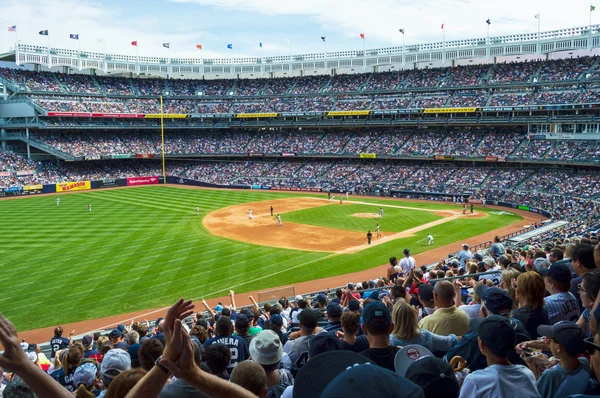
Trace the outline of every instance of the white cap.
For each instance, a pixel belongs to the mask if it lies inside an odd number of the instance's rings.
[[[108,350],[101,363],[101,374],[106,377],[113,377],[115,376],[107,373],[109,371],[118,371],[118,373],[131,369],[131,359],[129,353],[119,348]]]

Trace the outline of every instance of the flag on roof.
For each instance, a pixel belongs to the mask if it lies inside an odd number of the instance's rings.
[[[592,5],[590,5],[590,12],[593,11],[595,11],[596,7]]]
[[[80,40],[79,39],[79,35],[77,34],[71,34],[69,35],[70,39]]]
[[[287,41],[286,42],[289,47],[291,44],[291,40],[289,38],[285,40]]]
[[[326,37],[324,36],[322,36],[321,39],[323,42],[326,42]]]
[[[39,35],[43,35],[47,36],[49,35],[49,31],[47,30],[41,30],[40,32],[39,30]]]
[[[202,44],[198,44],[197,43],[196,48],[202,50]]]
[[[535,15],[535,19],[538,19],[539,21],[540,17],[540,13],[538,13]]]
[[[137,47],[138,46],[138,42],[136,41],[132,41],[131,44],[132,46],[136,46]]]
[[[227,44],[227,48],[230,49],[232,49],[232,44]]]
[[[490,25],[491,25],[491,20],[488,18],[486,21],[487,24]]]
[[[15,25],[8,27],[8,32],[16,32],[17,30],[16,25]]]
[[[263,43],[261,42],[259,42],[259,47],[262,48],[263,47]]]
[[[360,38],[364,40],[365,38],[365,37],[364,33],[361,33],[359,34]]]
[[[444,23],[441,25],[441,29],[444,29],[445,28],[445,24]]]
[[[405,34],[405,30],[402,28],[400,30],[399,28],[399,32],[402,34]]]
[[[164,43],[161,45],[165,48],[170,48],[170,43]]]

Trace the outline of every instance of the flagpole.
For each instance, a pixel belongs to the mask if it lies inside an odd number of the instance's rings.
[[[159,98],[160,100],[160,114],[161,136],[161,145],[162,167],[162,171],[164,182],[164,184],[166,184],[166,180],[165,159],[165,150],[164,129],[164,124],[163,103],[163,98],[161,94]]]
[[[402,46],[402,64],[405,65],[405,33],[402,33],[402,39],[403,37]]]
[[[327,61],[328,57],[327,52],[327,46],[326,37],[324,41],[323,39],[325,52],[324,55],[324,68],[327,73],[328,68]]]
[[[366,40],[367,39],[363,38],[363,62],[364,64],[363,69],[365,72],[367,67],[366,62]]]
[[[445,33],[445,22],[443,25],[442,31],[443,29],[443,62],[445,65],[446,59],[446,50]]]

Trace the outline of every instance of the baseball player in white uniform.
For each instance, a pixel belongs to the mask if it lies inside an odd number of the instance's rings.
[[[88,212],[90,212],[91,214],[92,209],[92,205],[90,204],[88,204]]]
[[[486,199],[484,198],[482,198],[482,206],[485,207],[486,207]]]
[[[282,223],[281,218],[279,213],[277,216],[277,226],[282,226]]]
[[[381,237],[380,228],[379,224],[377,222],[376,225],[376,229],[375,227],[376,236],[377,238]]]
[[[380,208],[379,211],[379,218],[382,219],[384,210],[382,209],[384,208]]]
[[[427,237],[428,239],[428,246],[430,245],[434,245],[434,239],[432,235],[430,234],[429,233]]]
[[[196,211],[195,215],[198,216],[199,214],[199,208],[200,207],[196,206]]]
[[[56,205],[59,206],[60,204],[60,198],[57,197],[56,200]]]
[[[335,195],[333,195],[330,197],[330,201],[331,203],[334,199],[335,201]]]
[[[253,218],[253,213],[251,209],[249,209],[248,214],[249,219],[252,220]]]

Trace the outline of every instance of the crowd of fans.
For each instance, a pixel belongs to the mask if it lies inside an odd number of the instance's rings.
[[[352,281],[338,288],[261,303],[249,296],[250,305],[237,306],[235,291],[229,290],[229,301],[212,307],[202,298],[202,309],[195,308],[191,301],[177,300],[161,318],[116,325],[113,330],[75,337],[75,330],[67,336],[62,326],[57,326],[49,340],[51,352],[46,354],[38,345],[18,340],[14,326],[0,314],[0,340],[5,350],[0,360],[4,381],[1,391],[5,398],[40,396],[51,398],[84,397],[127,398],[150,397],[258,397],[265,398],[366,396],[431,398],[508,397],[514,396],[540,398],[598,396],[600,391],[600,246],[596,230],[569,235],[550,235],[535,242],[512,244],[497,237],[491,247],[474,251],[465,243],[460,251],[434,265],[418,264],[407,247],[399,257],[391,257],[385,271],[372,280]]]
[[[373,130],[360,129],[332,133],[316,132],[310,130],[285,133],[279,132],[250,132],[244,131],[221,134],[213,133],[166,133],[165,138],[166,154],[196,154],[205,155],[225,153],[243,154],[247,152],[270,153],[289,152],[299,154],[348,154],[375,153],[381,155],[414,156],[426,156],[444,155],[464,157],[481,157],[490,156],[520,159],[525,158],[552,161],[575,162],[592,162],[600,156],[600,143],[595,141],[559,140],[528,140],[521,129],[470,128],[466,128]],[[139,132],[129,132],[126,136],[100,131],[96,133],[70,133],[34,134],[30,137],[70,156],[97,156],[119,154],[160,153],[160,136]],[[249,109],[253,103],[247,103],[243,109]]]

